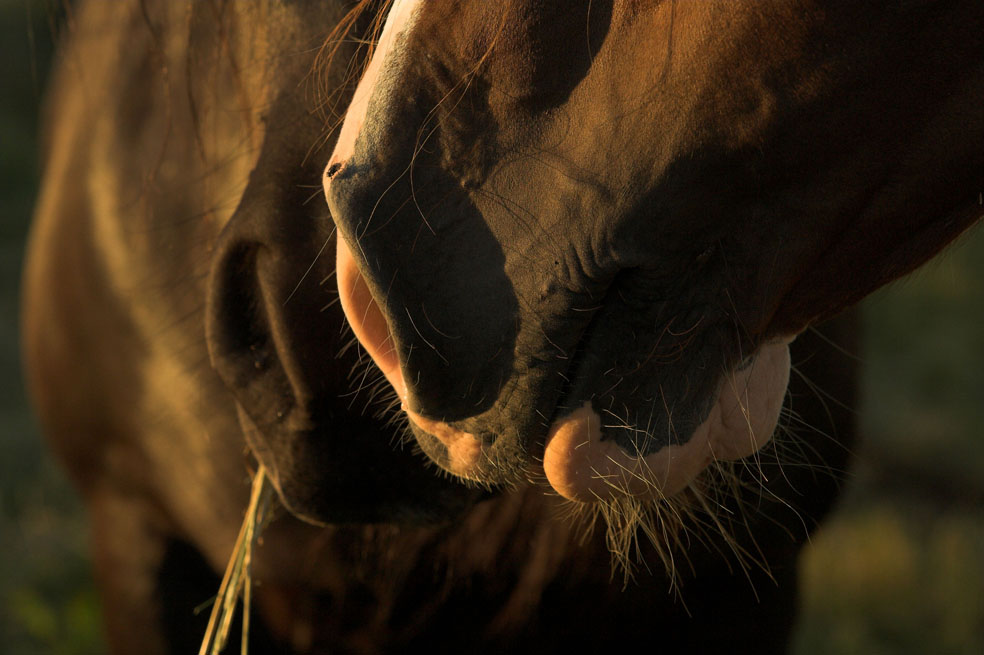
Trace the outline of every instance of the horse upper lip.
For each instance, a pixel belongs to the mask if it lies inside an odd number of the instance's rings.
[[[376,365],[396,392],[402,402],[407,403],[407,390],[390,328],[364,277],[359,270],[352,253],[344,237],[339,234],[336,238],[336,278],[341,304],[349,325]]]

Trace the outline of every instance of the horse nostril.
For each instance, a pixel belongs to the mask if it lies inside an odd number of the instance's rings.
[[[331,206],[331,188],[333,183],[333,179],[345,168],[347,160],[344,158],[331,162],[329,163],[324,171],[322,183],[325,195],[325,199]]]

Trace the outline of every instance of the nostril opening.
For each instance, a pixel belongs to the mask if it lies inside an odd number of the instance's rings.
[[[329,166],[324,175],[329,179],[333,178],[341,169],[343,165],[341,162],[335,162]]]

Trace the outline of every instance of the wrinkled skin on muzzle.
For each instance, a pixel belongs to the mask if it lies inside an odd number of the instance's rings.
[[[589,501],[610,493],[653,497],[677,492],[712,460],[748,456],[772,436],[788,375],[787,342],[812,323],[832,314],[922,261],[976,218],[971,163],[981,157],[966,137],[941,130],[940,115],[970,108],[981,73],[949,70],[915,13],[887,13],[882,21],[908,39],[846,65],[842,53],[866,51],[863,23],[833,10],[794,22],[780,6],[740,12],[724,5],[643,6],[632,3],[406,3],[397,4],[349,113],[325,176],[326,195],[341,236],[337,255],[340,291],[349,322],[399,395],[421,447],[442,467],[467,478],[497,485],[544,473],[555,490],[570,498]],[[892,58],[912,73],[909,85],[875,76]],[[953,15],[946,28],[966,30]],[[933,161],[950,148],[943,168]],[[943,184],[959,192],[940,198]]]

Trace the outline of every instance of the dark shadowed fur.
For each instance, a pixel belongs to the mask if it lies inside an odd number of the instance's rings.
[[[776,438],[752,459],[713,466],[673,501],[582,507],[556,497],[533,473],[554,404],[592,395],[597,368],[614,357],[624,378],[639,381],[641,399],[656,367],[665,379],[680,378],[697,362],[716,371],[733,366],[762,340],[818,323],[924,261],[981,213],[970,198],[955,195],[982,159],[952,145],[984,134],[983,120],[967,113],[967,95],[981,87],[981,61],[953,64],[981,47],[982,11],[952,2],[892,9],[908,40],[897,44],[891,21],[879,28],[847,7],[740,10],[709,23],[703,55],[732,51],[740,80],[753,79],[756,60],[803,48],[820,72],[797,91],[812,101],[776,122],[749,95],[745,123],[723,127],[713,119],[733,107],[729,71],[699,67],[672,92],[693,110],[680,125],[634,123],[631,144],[670,135],[692,155],[660,162],[662,178],[641,197],[607,197],[603,181],[631,169],[632,153],[558,176],[550,198],[670,216],[657,235],[618,234],[619,256],[639,265],[605,276],[597,290],[588,271],[568,269],[578,303],[597,291],[607,301],[573,322],[565,293],[543,293],[555,320],[544,335],[587,372],[560,385],[554,378],[557,355],[515,326],[530,306],[521,275],[560,270],[553,256],[522,267],[510,247],[541,243],[503,240],[500,226],[531,208],[487,184],[491,170],[540,175],[558,161],[549,139],[578,131],[571,91],[617,53],[618,39],[675,3],[501,3],[502,14],[474,12],[500,3],[431,3],[406,76],[405,133],[377,132],[389,145],[381,170],[417,170],[412,196],[435,226],[449,213],[476,219],[472,230],[455,233],[471,263],[486,266],[479,291],[447,289],[446,260],[426,234],[417,242],[431,260],[403,268],[386,308],[404,346],[423,336],[406,319],[412,292],[446,294],[427,317],[437,326],[461,315],[460,334],[415,363],[451,371],[434,387],[416,389],[420,407],[496,436],[498,469],[480,484],[456,480],[419,451],[385,386],[350,334],[333,281],[336,222],[322,198],[322,172],[367,49],[360,39],[376,30],[384,3],[143,0],[139,2],[82,2],[72,13],[46,106],[45,174],[25,272],[24,347],[30,387],[48,439],[77,484],[90,512],[95,565],[112,653],[189,653],[203,629],[192,610],[213,595],[238,531],[257,460],[273,471],[282,502],[254,557],[254,653],[404,652],[411,645],[437,652],[537,652],[648,647],[661,652],[783,652],[796,612],[796,553],[835,500],[854,440],[856,321],[852,311],[803,332],[792,346],[794,372]],[[894,110],[874,132],[890,154],[831,147],[813,158],[812,142],[859,144],[868,128],[844,118],[899,91],[907,102],[922,92],[890,78],[866,89],[866,75],[903,50],[925,52],[939,44],[932,93],[952,93],[952,112]],[[377,287],[414,242],[395,220],[385,231],[362,234]],[[551,52],[568,43],[550,21],[564,6],[586,56],[552,68]],[[535,399],[508,376],[514,365],[545,371],[553,386]],[[760,34],[764,52],[749,52],[749,31],[732,43],[725,25],[763,25],[780,16],[785,30]],[[666,337],[621,360],[637,315]],[[522,171],[503,164],[516,143],[533,143],[543,156]],[[808,49],[837,34],[816,17],[827,10],[830,24],[853,25],[842,49]],[[376,178],[345,193],[349,208],[380,199]],[[937,138],[907,160],[892,134]],[[850,73],[850,99],[830,97],[824,73],[836,82],[842,64]],[[705,380],[674,396],[697,417]],[[926,188],[898,190],[926,163],[935,165]],[[899,204],[924,212],[893,224],[880,209]],[[689,38],[684,14],[653,39]],[[802,223],[779,230],[768,220],[794,208]],[[869,69],[849,58],[870,40]],[[806,184],[822,165],[832,178],[816,189]],[[489,324],[506,326],[495,343],[485,337]],[[764,251],[775,257],[767,271],[753,263]],[[780,143],[778,160],[765,156],[767,143]],[[778,232],[798,240],[777,248]],[[343,219],[354,234],[358,211]],[[658,54],[686,53],[680,43]],[[872,174],[889,182],[865,187]]]

